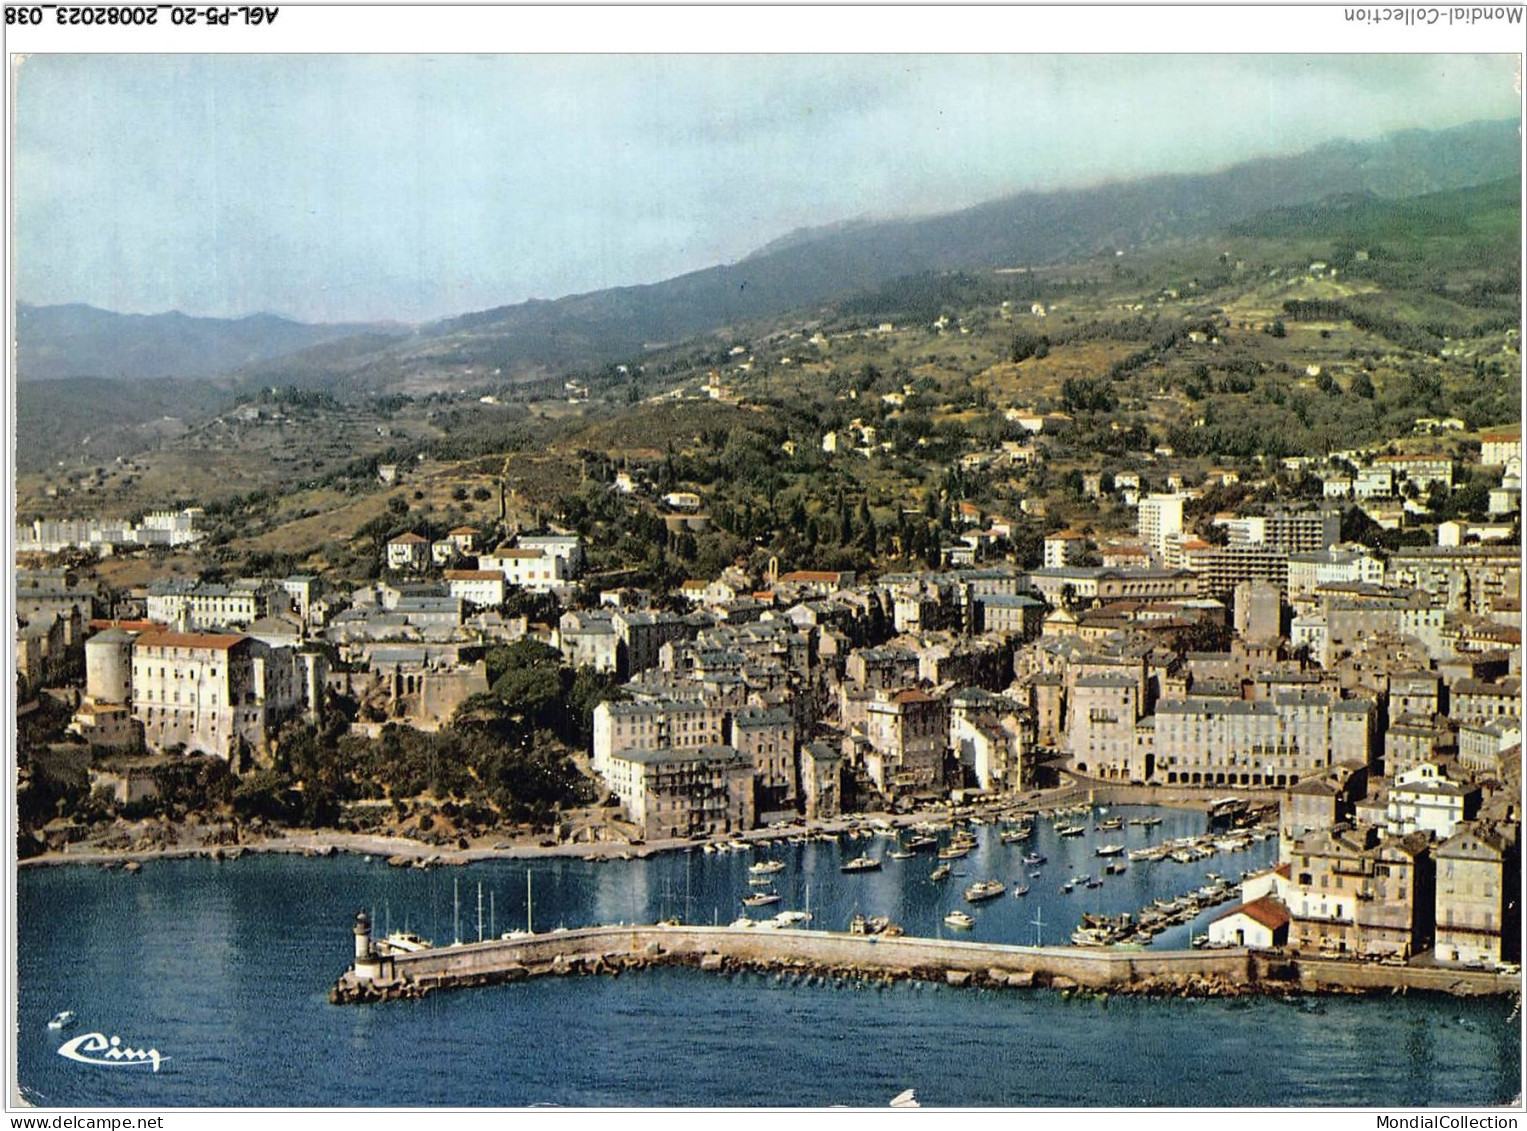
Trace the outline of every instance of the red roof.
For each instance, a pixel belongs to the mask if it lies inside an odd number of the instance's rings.
[[[389,545],[408,544],[428,544],[428,540],[415,533],[410,532],[401,535],[390,540]]]
[[[239,634],[219,634],[160,632],[145,632],[134,641],[137,648],[168,647],[225,651],[250,638]]]
[[[89,627],[98,630],[116,628],[131,632],[152,632],[169,628],[166,624],[152,620],[142,619],[108,619],[94,618],[89,621]]]
[[[1288,925],[1290,918],[1288,911],[1283,905],[1271,896],[1264,896],[1254,901],[1230,908],[1216,917],[1213,921],[1217,922],[1240,914],[1244,914],[1269,930],[1276,931]]]
[[[1520,440],[1520,431],[1496,431],[1481,434],[1481,442],[1503,443],[1504,442],[1516,442]]]
[[[479,529],[469,526],[461,526],[448,531],[449,536],[464,535],[475,535],[480,533]]]
[[[500,571],[488,570],[446,570],[443,575],[446,580],[475,581],[489,581],[493,580],[504,581],[504,576]]]
[[[825,582],[838,583],[842,576],[839,572],[829,571],[801,570],[782,575],[778,580],[784,582]]]
[[[934,697],[919,689],[914,689],[903,690],[895,696],[893,701],[899,704],[934,702]]]

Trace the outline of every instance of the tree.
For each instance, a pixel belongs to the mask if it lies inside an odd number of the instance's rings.
[[[1375,395],[1375,389],[1372,381],[1367,373],[1361,372],[1351,382],[1350,391],[1355,395],[1367,399],[1373,399]]]

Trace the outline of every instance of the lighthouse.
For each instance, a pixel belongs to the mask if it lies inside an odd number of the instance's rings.
[[[357,915],[354,927],[355,945],[355,961],[357,966],[372,961],[375,956],[371,938],[371,926],[368,915],[363,909]]]

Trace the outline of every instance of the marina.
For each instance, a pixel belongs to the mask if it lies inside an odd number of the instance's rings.
[[[41,1104],[608,1104],[779,1104],[780,1096],[731,1066],[756,1062],[760,1031],[795,1063],[823,1068],[789,1103],[878,1105],[910,1085],[927,1103],[1074,1106],[1137,1102],[1143,1093],[1168,1106],[1288,1104],[1256,1069],[1272,1051],[1313,1080],[1327,1070],[1331,1025],[1362,1034],[1363,1045],[1427,1025],[1426,1058],[1403,1073],[1365,1062],[1361,1081],[1300,1092],[1299,1103],[1355,1104],[1508,1098],[1518,1091],[1516,1030],[1509,1001],[1432,995],[1181,1000],[1116,994],[1109,1003],[990,983],[991,967],[1022,975],[1016,956],[991,961],[987,946],[1076,954],[1069,938],[1086,916],[1134,916],[1206,885],[1207,868],[1231,877],[1271,861],[1271,841],[1186,866],[1166,857],[1065,897],[1055,887],[1096,862],[1089,835],[1060,841],[1041,817],[1028,845],[1003,845],[996,825],[974,828],[978,846],[954,865],[972,873],[955,883],[934,881],[931,851],[858,877],[838,873],[865,839],[817,840],[744,851],[669,853],[647,859],[504,861],[457,869],[388,868],[383,858],[247,855],[233,867],[204,860],[149,861],[136,877],[90,867],[23,869],[19,877],[21,1080]],[[473,918],[481,882],[487,934],[513,926],[501,946],[534,946],[546,954],[526,966],[550,975],[372,1007],[333,1007],[324,998],[353,957],[353,915],[364,907],[380,938],[398,931],[444,955],[494,943],[450,947],[459,918]],[[598,977],[570,959],[553,972],[554,954],[599,925],[677,920],[722,936],[752,939],[754,958],[703,971],[702,954],[637,956],[628,974]],[[170,1058],[156,1076],[72,1072],[46,1022],[65,1005],[79,1015],[74,1032],[110,1026],[142,1033]],[[865,951],[959,945],[981,955],[962,987],[935,966],[927,979],[853,972]],[[1161,931],[1146,950],[1089,946],[1089,963],[1131,963],[1177,951],[1188,964],[1235,962],[1235,954],[1190,949],[1211,909]],[[728,930],[757,860],[779,858],[786,867],[770,877],[783,900],[747,929]],[[1207,834],[1202,812],[1159,810],[1160,826],[1125,826],[1129,844],[1157,844]],[[1233,1082],[1198,1081],[1191,1051],[1214,1039],[1227,1067],[1247,1048],[1246,1073]],[[481,1060],[482,1038],[532,1030],[546,1035],[532,1057]],[[1033,884],[1028,896],[965,904],[964,888],[987,877]],[[919,1057],[909,1079],[888,1079],[875,1044],[895,1039]],[[1146,1031],[1158,1053],[1097,1064],[1093,1052]],[[1036,1063],[1014,1032],[1028,1032],[1067,1067],[1052,1080]],[[781,945],[820,946],[826,937],[840,953],[821,962],[781,952]],[[626,1047],[630,1068],[614,1072],[591,1049]],[[231,1078],[216,1065],[242,1058],[263,1068]],[[1042,879],[1028,880],[1024,855],[1043,856]],[[80,994],[78,970],[94,970],[89,995]],[[968,929],[944,922],[957,909],[972,918]],[[848,1048],[834,1034],[862,1035]]]

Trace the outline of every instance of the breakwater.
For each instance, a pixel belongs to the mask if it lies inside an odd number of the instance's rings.
[[[441,989],[495,984],[540,976],[583,974],[615,975],[652,966],[689,966],[712,971],[783,971],[812,977],[934,981],[957,986],[1040,987],[1173,996],[1230,996],[1249,993],[1374,992],[1415,988],[1466,994],[1503,994],[1520,990],[1520,980],[1484,972],[1400,967],[1321,960],[1313,962],[1243,949],[1204,951],[1152,951],[1108,948],[1029,947],[904,936],[890,937],[806,930],[655,926],[594,927],[382,956],[366,940],[355,965],[336,982],[329,999],[337,1003],[416,997]]]

